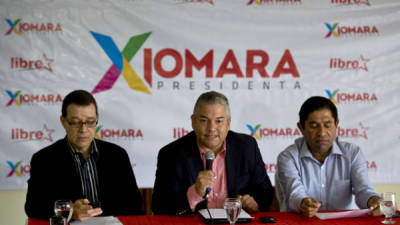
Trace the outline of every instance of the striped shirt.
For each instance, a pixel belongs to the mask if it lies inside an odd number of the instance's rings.
[[[99,202],[98,192],[99,188],[98,177],[96,162],[99,156],[99,153],[95,142],[93,139],[91,146],[91,152],[87,160],[85,160],[81,152],[77,151],[71,144],[67,139],[68,144],[69,144],[73,160],[74,160],[76,169],[80,176],[83,194],[90,202]]]

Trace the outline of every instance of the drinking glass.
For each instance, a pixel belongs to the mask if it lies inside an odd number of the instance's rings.
[[[226,198],[224,202],[224,207],[226,214],[227,218],[231,225],[234,225],[240,213],[242,206],[240,199],[236,198]]]
[[[381,223],[386,224],[393,224],[396,222],[392,220],[392,216],[394,215],[396,210],[395,208],[396,202],[395,197],[395,193],[391,192],[386,192],[382,194],[382,200],[380,203],[380,208],[383,213],[385,216],[385,220],[381,221]]]
[[[54,204],[54,208],[55,214],[56,216],[60,216],[66,218],[68,222],[69,222],[72,216],[73,212],[72,201],[68,200],[56,200]]]
[[[66,225],[68,224],[67,220],[68,219],[61,216],[53,216],[51,217],[50,218],[50,225]]]

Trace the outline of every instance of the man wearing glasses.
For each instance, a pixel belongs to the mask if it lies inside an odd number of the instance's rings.
[[[54,213],[54,201],[62,199],[72,200],[73,204],[73,219],[82,221],[98,215],[132,215],[141,213],[141,196],[135,178],[128,155],[125,150],[114,144],[100,140],[94,139],[98,117],[97,105],[95,99],[90,93],[83,90],[77,90],[68,94],[63,100],[60,121],[66,132],[66,137],[39,151],[32,156],[30,178],[28,182],[28,189],[25,207],[26,214],[31,218],[49,219]]]

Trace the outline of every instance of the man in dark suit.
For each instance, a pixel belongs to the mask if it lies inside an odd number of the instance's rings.
[[[25,210],[28,217],[35,218],[49,219],[54,213],[54,201],[64,199],[71,200],[73,204],[73,219],[82,221],[98,215],[132,215],[141,213],[141,196],[135,178],[128,155],[125,150],[114,144],[94,139],[98,116],[96,101],[90,93],[82,90],[77,90],[70,93],[64,98],[62,106],[62,113],[60,120],[66,132],[66,137],[39,151],[32,156],[30,178],[28,182],[28,189],[25,206]],[[100,203],[100,207],[94,207],[96,203]]]
[[[265,167],[256,140],[251,136],[230,131],[230,124],[231,120],[228,100],[225,96],[217,92],[211,91],[201,95],[196,102],[191,120],[194,131],[162,148],[159,152],[152,204],[154,214],[181,214],[191,212],[205,206],[203,199],[207,188],[212,188],[208,195],[208,208],[223,208],[224,199],[228,197],[239,197],[245,210],[249,212],[266,211],[271,204],[274,194],[274,190],[266,173]],[[211,170],[205,170],[205,161],[204,156],[206,151],[212,151],[216,156]]]

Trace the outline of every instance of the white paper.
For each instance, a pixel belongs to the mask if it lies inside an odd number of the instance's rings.
[[[364,209],[360,210],[355,210],[339,212],[325,213],[316,213],[316,215],[319,219],[323,220],[332,219],[349,218],[356,217],[360,217],[367,216],[369,211],[371,211],[368,209]]]
[[[108,217],[94,217],[84,221],[73,221],[69,223],[72,225],[122,225],[122,224],[116,217],[110,216],[106,216]]]
[[[214,219],[227,219],[227,217],[224,209],[209,209],[211,216]],[[240,214],[239,215],[238,219],[253,219],[245,210],[241,210]],[[203,209],[199,210],[199,212],[204,218],[209,219],[210,219],[210,217],[206,209]]]

